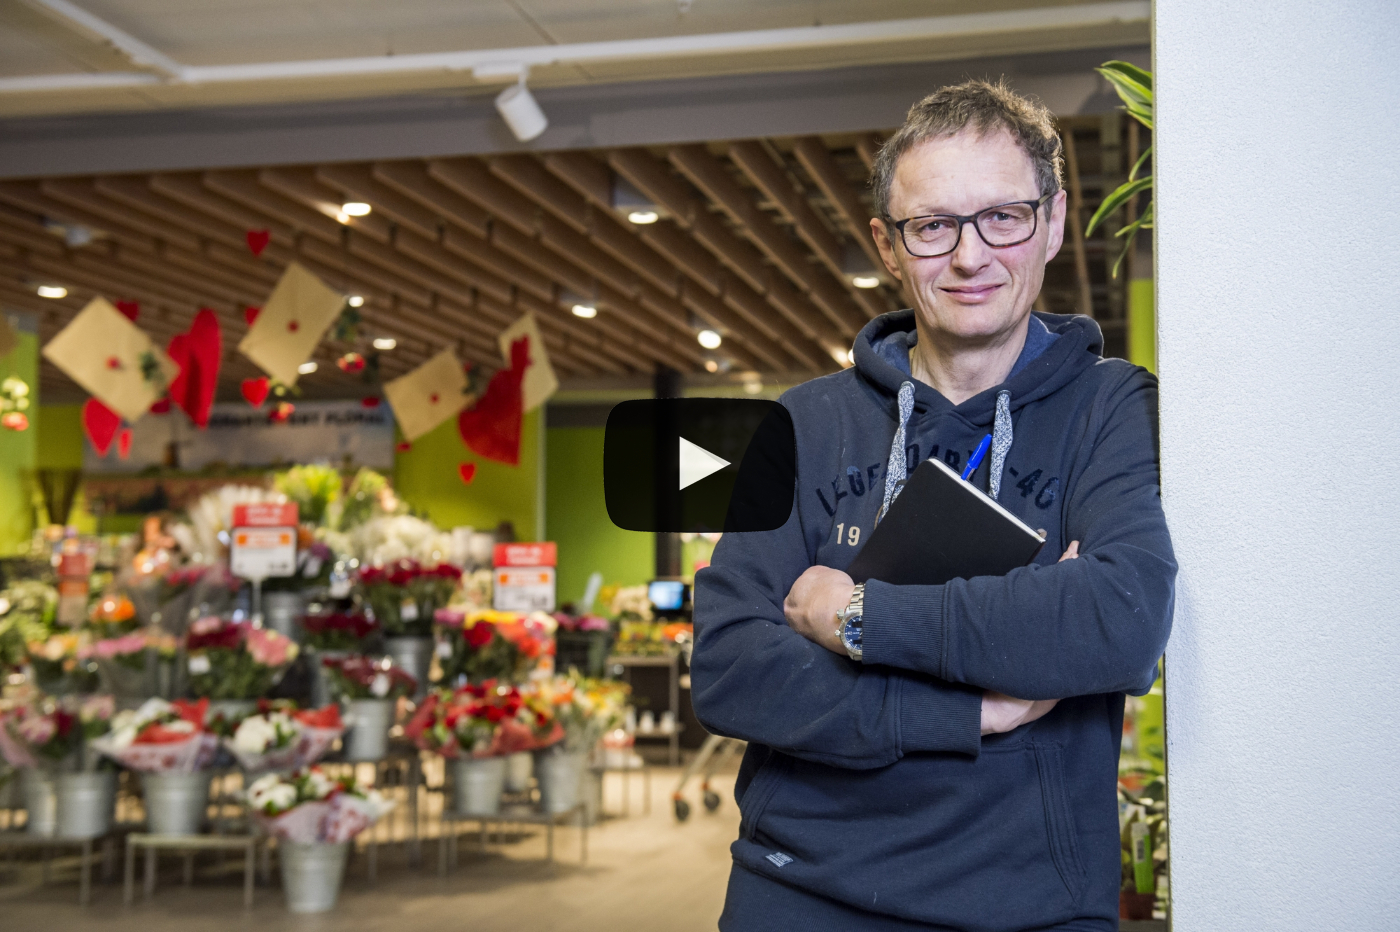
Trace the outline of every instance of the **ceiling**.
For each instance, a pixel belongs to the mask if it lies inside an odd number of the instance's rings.
[[[1085,3],[1074,0],[471,0],[222,0],[218,4],[167,0],[0,0],[0,116],[220,106],[418,93],[491,93],[501,81],[452,64],[407,67],[413,56],[479,53],[500,51],[503,62],[533,60],[529,82],[540,87],[837,67],[1100,47],[1146,42],[1148,31],[1146,2]],[[331,73],[307,71],[271,78],[251,65],[324,63],[349,59],[357,65]],[[865,34],[845,33],[836,45],[818,35],[852,25],[905,22],[925,24]],[[579,43],[649,42],[642,50],[585,50]],[[707,36],[716,39],[677,53],[665,39]],[[766,37],[757,45],[735,41],[765,30],[795,30],[801,33]],[[564,55],[552,64],[537,57],[541,49]]]
[[[554,364],[567,386],[628,378],[645,380],[662,365],[687,373],[761,373],[767,381],[797,381],[832,370],[864,322],[905,302],[886,281],[872,289],[855,288],[851,274],[878,268],[869,236],[865,180],[880,134],[845,134],[571,151],[0,181],[0,305],[37,314],[41,342],[47,342],[93,296],[140,301],[139,325],[161,344],[188,327],[198,307],[214,308],[223,326],[225,353],[220,396],[236,400],[239,380],[260,374],[235,348],[245,329],[244,307],[262,305],[287,263],[296,259],[343,293],[364,296],[362,333],[352,342],[325,341],[316,353],[319,370],[298,383],[308,397],[352,397],[378,389],[336,369],[335,360],[350,349],[372,356],[373,337],[394,337],[398,346],[377,356],[383,379],[402,374],[447,346],[486,371],[500,366],[497,334],[526,311],[536,314]],[[1122,281],[1109,280],[1112,227],[1087,242],[1076,236],[1048,270],[1042,307],[1053,311],[1092,310],[1108,333],[1110,351],[1122,344]],[[1133,138],[1120,115],[1062,118],[1062,130],[1073,142],[1080,204],[1094,204],[1119,181],[1146,141]],[[39,381],[45,402],[81,401],[84,392],[45,360]],[[662,219],[647,225],[630,223],[615,191],[653,205]],[[248,230],[270,230],[270,246],[256,259],[245,244]],[[353,199],[373,206],[369,216],[337,219],[339,204]],[[724,343],[711,353],[696,342],[701,328],[718,331]],[[70,292],[60,301],[37,297],[38,284],[63,284]],[[573,316],[570,306],[592,301],[599,309],[593,320]],[[78,225],[94,239],[70,246],[62,234]]]

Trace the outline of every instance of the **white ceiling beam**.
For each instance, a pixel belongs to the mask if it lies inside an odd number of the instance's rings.
[[[23,0],[28,4],[72,29],[98,41],[108,44],[124,55],[136,66],[151,69],[164,78],[180,81],[184,79],[184,66],[140,40],[68,0]],[[110,78],[116,75],[60,75],[55,77],[60,79],[91,78]],[[160,77],[144,74],[147,83],[160,81]],[[79,85],[69,83],[58,88],[67,90]],[[95,86],[109,87],[114,85],[107,83]]]
[[[27,0],[59,14],[114,45],[139,64],[161,70],[169,83],[189,85],[281,81],[430,72],[470,72],[557,65],[673,59],[744,53],[795,51],[883,43],[1078,29],[1149,21],[1151,8],[1149,0],[1124,0],[1043,8],[835,25],[469,51],[208,66],[183,66],[65,0]],[[11,94],[103,87],[139,86],[162,82],[148,73],[33,76],[0,79],[0,93]]]

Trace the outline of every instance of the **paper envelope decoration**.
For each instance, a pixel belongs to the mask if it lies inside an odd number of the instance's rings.
[[[42,349],[43,356],[68,375],[100,402],[130,422],[138,420],[166,390],[168,385],[179,373],[179,366],[143,332],[109,302],[100,297],[94,299]]]
[[[467,392],[468,384],[463,367],[451,349],[441,352],[412,371],[383,385],[385,394],[406,440],[412,442],[461,410],[473,398]]]
[[[523,412],[528,412],[540,406],[558,389],[559,381],[550,363],[546,349],[533,314],[527,313],[499,335],[498,342],[507,367],[511,364],[510,346],[513,341],[523,336],[529,336],[530,364],[526,370],[521,388]]]
[[[238,349],[276,380],[290,387],[297,381],[299,366],[309,358],[327,330],[340,314],[345,302],[344,296],[326,286],[319,278],[297,263],[292,261],[270,295],[256,319],[239,344]]]

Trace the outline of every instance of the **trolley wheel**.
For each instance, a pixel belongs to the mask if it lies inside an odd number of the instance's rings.
[[[678,821],[682,822],[686,821],[690,813],[690,805],[685,799],[677,798],[673,801],[675,817]]]
[[[710,790],[705,790],[703,797],[704,806],[708,811],[713,812],[717,810],[721,803],[721,799],[718,794]]]

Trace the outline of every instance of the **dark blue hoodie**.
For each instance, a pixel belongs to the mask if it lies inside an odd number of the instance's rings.
[[[1100,358],[1101,332],[1089,318],[1035,314],[1027,350],[1006,382],[955,406],[926,384],[914,383],[903,468],[936,456],[957,468],[992,428],[1000,393],[1013,438],[993,482],[989,456],[972,479],[1033,528],[1044,529],[1048,539],[1036,563],[1008,574],[927,587],[866,585],[861,664],[817,646],[786,627],[781,604],[795,579],[811,565],[848,567],[880,508],[904,382],[914,313],[906,310],[873,320],[856,339],[854,368],[798,386],[781,398],[795,420],[798,472],[795,512],[774,532],[726,535],[696,580],[693,700],[698,719],[712,732],[750,741],[735,790],[743,818],[723,930],[950,928],[970,932],[1116,929],[1120,865],[1116,778],[1125,694],[1148,690],[1169,634],[1176,567],[1160,502],[1156,448],[1156,379],[1122,360]],[[1050,715],[1006,734],[980,737],[980,697],[987,689],[1027,699],[1060,698]],[[1079,560],[1055,562],[1072,540],[1081,541]]]

